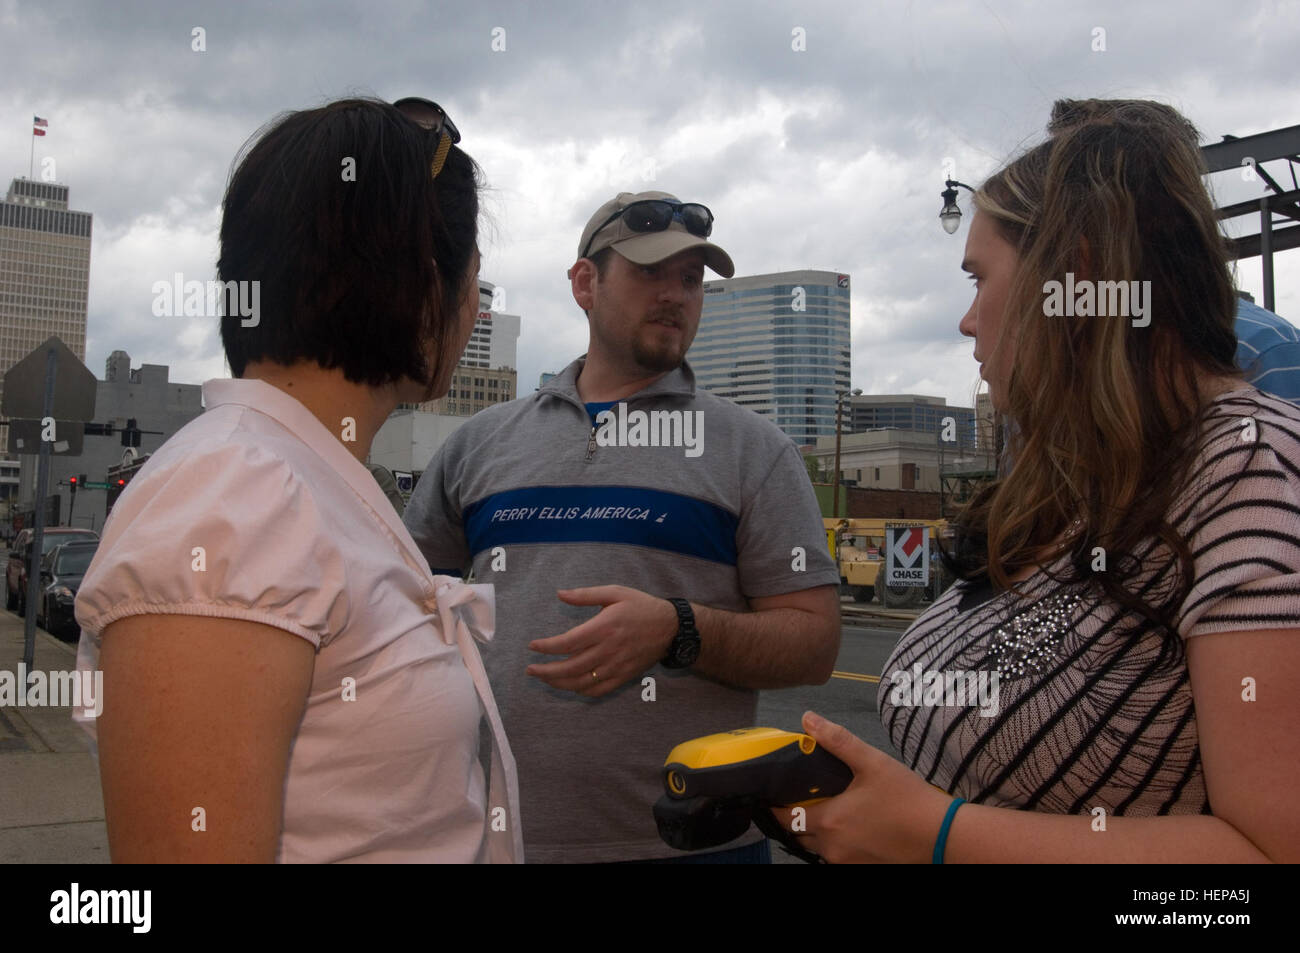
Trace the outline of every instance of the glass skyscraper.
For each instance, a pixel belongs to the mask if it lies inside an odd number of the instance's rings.
[[[836,395],[850,388],[850,295],[848,275],[827,271],[801,270],[705,282],[701,327],[686,357],[697,374],[697,385],[768,417],[797,444],[815,444],[817,437],[835,434]]]

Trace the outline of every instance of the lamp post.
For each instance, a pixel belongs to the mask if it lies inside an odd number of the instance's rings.
[[[953,234],[958,228],[961,216],[961,212],[956,200],[958,195],[957,187],[965,188],[973,194],[975,190],[964,183],[949,179],[945,181],[945,189],[941,194],[944,204],[939,216],[944,230],[949,234]]]
[[[840,392],[837,396],[836,425],[836,439],[833,484],[833,518],[839,518],[838,507],[839,500],[838,493],[840,481],[840,466],[842,423],[842,403],[844,398],[851,395],[855,396],[863,394],[861,389],[854,389],[850,391]]]
[[[941,194],[944,204],[939,216],[944,230],[949,234],[953,234],[959,226],[962,212],[957,204],[958,187],[966,189],[974,194],[975,189],[959,181],[948,179],[945,182],[945,189]],[[944,518],[945,501],[943,469],[943,447],[940,441],[939,452],[940,512],[940,519]],[[959,456],[961,451],[959,442]]]

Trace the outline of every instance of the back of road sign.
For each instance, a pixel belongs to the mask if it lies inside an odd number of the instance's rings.
[[[13,366],[4,376],[3,398],[0,402],[0,414],[10,418],[38,420],[45,416],[44,404],[47,352],[50,347],[55,349],[56,379],[53,407],[49,415],[60,421],[88,421],[94,419],[97,387],[96,377],[57,336],[52,336]]]

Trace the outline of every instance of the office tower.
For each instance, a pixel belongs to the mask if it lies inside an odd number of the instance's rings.
[[[479,279],[479,314],[468,342],[454,373],[449,393],[444,397],[417,405],[419,410],[440,414],[468,416],[490,405],[513,400],[517,392],[517,343],[520,331],[520,316],[491,310],[496,290],[494,283]]]
[[[517,343],[520,331],[520,316],[492,310],[496,288],[493,283],[479,279],[480,311],[461,362],[465,366],[483,368],[517,368]]]
[[[697,385],[768,417],[798,445],[815,444],[819,436],[834,435],[837,394],[850,389],[850,307],[849,276],[827,271],[801,270],[705,282],[704,305],[699,331],[686,357],[697,376]]]
[[[56,335],[84,363],[92,221],[92,213],[69,210],[69,191],[66,185],[15,177],[0,208],[0,376],[52,335]],[[7,448],[8,425],[0,420],[0,454]]]

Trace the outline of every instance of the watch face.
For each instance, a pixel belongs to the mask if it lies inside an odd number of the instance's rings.
[[[697,659],[700,652],[701,643],[699,639],[695,638],[684,642],[678,647],[675,653],[675,661],[682,666],[688,666],[694,663]]]

